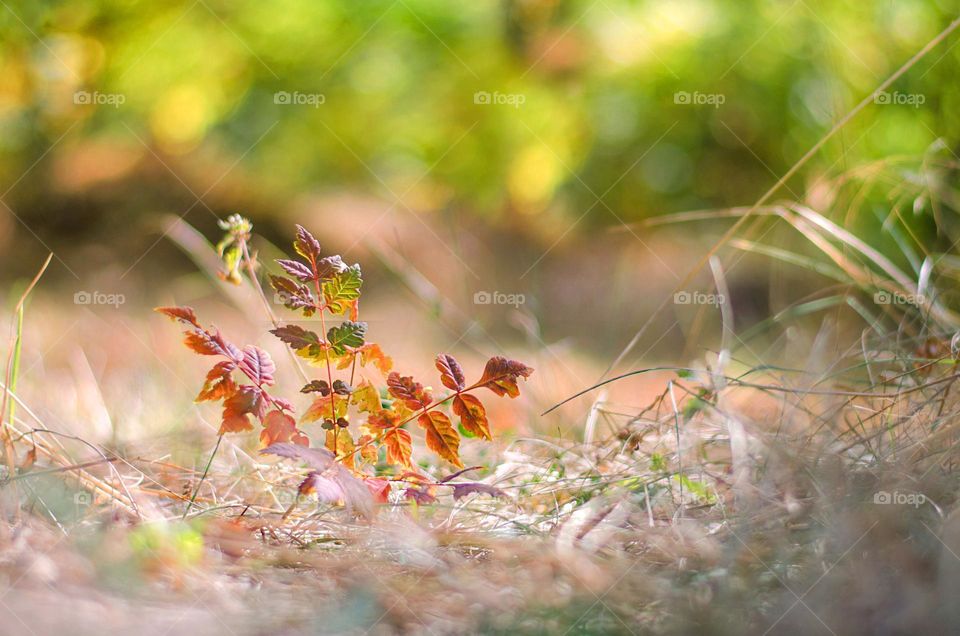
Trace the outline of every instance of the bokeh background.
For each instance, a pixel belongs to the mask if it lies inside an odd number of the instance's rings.
[[[289,241],[294,221],[310,227],[330,250],[365,267],[367,320],[400,358],[430,349],[473,348],[478,357],[523,346],[540,351],[558,370],[549,382],[557,395],[596,380],[598,372],[580,370],[579,355],[601,372],[725,225],[653,229],[642,222],[679,211],[749,205],[830,129],[831,125],[949,23],[960,7],[954,0],[859,2],[808,0],[509,0],[456,3],[437,0],[224,2],[211,0],[161,2],[5,0],[0,5],[0,244],[9,290],[16,291],[51,250],[56,256],[38,296],[71,318],[42,328],[63,340],[38,344],[37,365],[81,342],[97,378],[123,358],[97,339],[140,334],[153,305],[175,302],[206,306],[220,323],[230,323],[229,308],[247,307],[248,334],[261,333],[265,321],[223,284],[202,274],[204,242],[217,240],[217,220],[237,211],[252,218],[264,261]],[[937,139],[951,157],[960,125],[960,89],[955,80],[960,47],[948,39],[854,120],[777,193],[800,200],[818,180],[880,158],[923,155]],[[810,275],[748,260],[729,275],[739,327],[771,314],[770,287],[804,290]],[[666,316],[635,351],[639,358],[688,356],[692,310],[687,317]],[[75,302],[75,293],[123,295],[124,305]],[[484,303],[497,292],[523,300],[512,304]],[[144,334],[138,345],[152,357],[159,343]],[[71,320],[80,315],[93,322],[84,330]]]

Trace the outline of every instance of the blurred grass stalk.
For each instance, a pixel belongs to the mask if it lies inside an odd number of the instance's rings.
[[[5,382],[2,404],[0,412],[5,419],[3,429],[3,440],[5,451],[8,478],[14,477],[16,468],[16,456],[11,434],[14,419],[15,407],[15,400],[10,400],[10,394],[15,392],[18,381],[24,319],[24,307],[27,298],[46,270],[53,257],[52,251],[48,256],[39,270],[20,297],[14,311],[14,321],[11,327],[10,345],[7,358]],[[16,509],[18,516],[20,511],[18,505]],[[9,401],[9,413],[7,407]]]

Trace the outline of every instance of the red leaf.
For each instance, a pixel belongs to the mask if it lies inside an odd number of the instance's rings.
[[[318,280],[310,267],[298,261],[285,259],[279,259],[275,262],[290,275],[302,282],[308,282]]]
[[[461,418],[461,425],[469,432],[473,435],[484,439],[491,440],[491,435],[485,409],[478,398],[469,394],[463,394],[455,396],[452,407],[453,412]]]
[[[182,307],[172,306],[174,307],[158,307],[153,310],[163,314],[174,320],[178,320],[190,326],[201,329],[194,311],[191,307],[186,306]]]
[[[418,409],[423,408],[429,404],[431,400],[430,395],[424,389],[421,383],[415,382],[411,376],[401,376],[396,372],[391,372],[388,376],[387,381],[389,394],[398,399],[403,400],[410,409]]]
[[[207,334],[212,342],[217,346],[219,354],[229,358],[236,362],[239,362],[243,360],[243,352],[231,343],[226,340],[219,331],[216,331],[211,334]]]
[[[274,382],[274,373],[276,368],[274,363],[267,352],[253,345],[247,345],[243,350],[243,359],[239,363],[239,368],[254,382],[259,386],[266,385],[272,385]]]
[[[282,276],[269,275],[271,285],[276,292],[276,297],[286,308],[294,310],[302,310],[304,317],[312,316],[315,312],[316,300],[307,286]]]
[[[364,481],[377,503],[388,503],[388,497],[391,490],[389,481],[384,479],[374,478],[365,478]]]
[[[318,240],[307,230],[302,225],[296,225],[296,238],[293,245],[296,252],[301,256],[309,260],[317,260],[321,251],[321,246]]]
[[[295,350],[310,348],[310,355],[319,355],[323,345],[327,343],[314,332],[303,328],[297,325],[291,325],[282,326],[269,331],[271,333]]]
[[[466,386],[466,382],[463,370],[459,363],[450,354],[439,354],[436,359],[435,366],[441,373],[441,379],[444,386],[455,391],[462,391]]]

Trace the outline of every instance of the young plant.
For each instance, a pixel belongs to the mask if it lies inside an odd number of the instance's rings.
[[[460,435],[450,416],[456,417],[466,436],[492,439],[485,407],[476,394],[482,389],[515,399],[519,394],[518,378],[528,378],[534,370],[520,362],[496,356],[488,361],[480,378],[469,385],[461,365],[449,354],[439,354],[434,362],[446,392],[436,397],[417,380],[392,370],[393,362],[377,344],[367,339],[368,324],[359,320],[359,303],[363,281],[359,264],[347,265],[339,255],[323,256],[319,240],[298,224],[293,248],[299,258],[276,261],[284,275],[269,274],[270,283],[282,305],[306,318],[319,320],[320,333],[296,324],[280,324],[270,332],[311,365],[322,369],[322,377],[308,381],[299,391],[314,398],[300,419],[301,425],[319,422],[324,446],[337,468],[332,474],[314,452],[311,465],[325,470],[313,470],[300,486],[300,493],[316,492],[324,500],[344,499],[342,467],[364,479],[383,496],[383,481],[369,479],[369,467],[409,477],[414,471],[411,432],[406,427],[415,420],[423,430],[426,447],[461,470]],[[222,434],[252,430],[251,416],[263,425],[260,438],[266,452],[306,461],[307,454],[295,451],[295,445],[306,447],[311,442],[292,417],[293,405],[267,392],[274,383],[275,366],[265,351],[251,345],[238,349],[225,340],[218,330],[204,330],[189,307],[164,307],[157,310],[187,326],[185,344],[197,353],[225,358],[210,370],[197,400],[223,400]],[[234,214],[223,226],[229,232],[218,248],[225,265],[222,279],[239,284],[245,266],[256,286],[255,257],[249,254],[247,243],[252,226],[247,220]],[[495,495],[494,490],[463,484],[457,492],[484,492]],[[233,377],[238,370],[250,383],[238,384]],[[379,381],[370,378],[374,369],[379,373]]]

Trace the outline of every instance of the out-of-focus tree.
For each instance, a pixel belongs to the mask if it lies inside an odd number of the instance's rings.
[[[495,223],[520,223],[533,229],[583,218],[580,229],[682,209],[749,203],[805,152],[838,118],[948,23],[958,7],[952,0],[869,3],[795,0],[501,0],[252,1],[34,0],[5,3],[0,12],[0,192],[31,226],[64,233],[153,211],[170,203],[170,184],[196,187],[181,166],[214,165],[202,189],[238,165],[250,190],[285,195],[320,189],[353,189],[401,198],[417,212],[456,208]],[[957,51],[949,41],[894,85],[885,103],[875,104],[832,142],[790,188],[799,193],[806,177],[879,156],[921,152],[936,138],[958,139]],[[142,173],[120,208],[88,210],[50,204],[49,188],[79,189],[118,178],[136,167],[164,180],[154,186]],[[194,200],[184,189],[184,208]]]

